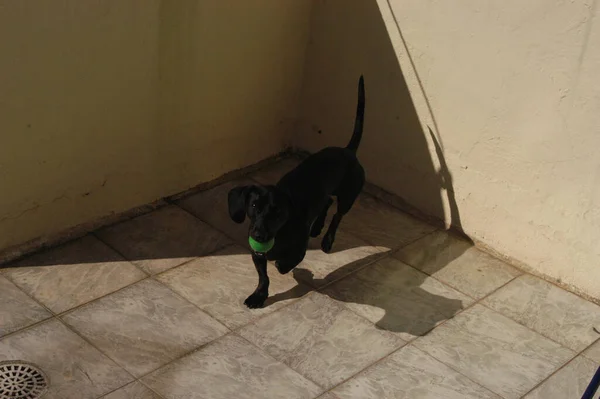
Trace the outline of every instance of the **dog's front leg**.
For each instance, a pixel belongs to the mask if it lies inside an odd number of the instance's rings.
[[[268,296],[269,280],[267,272],[267,260],[266,255],[253,253],[252,257],[259,279],[258,285],[254,293],[247,298],[244,303],[247,307],[252,308],[259,308],[263,307],[264,303]]]

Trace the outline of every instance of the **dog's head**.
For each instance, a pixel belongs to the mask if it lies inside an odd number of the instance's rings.
[[[266,242],[275,237],[277,233],[288,220],[291,210],[291,205],[288,197],[274,186],[249,185],[237,187],[229,191],[228,196],[228,207],[230,216],[233,221],[237,223],[243,223],[247,215],[250,220],[249,235],[258,242]]]

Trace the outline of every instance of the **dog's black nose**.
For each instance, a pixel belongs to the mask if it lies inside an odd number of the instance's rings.
[[[253,238],[257,241],[260,242],[264,242],[268,241],[268,238],[266,234],[261,232],[253,232],[252,237]]]

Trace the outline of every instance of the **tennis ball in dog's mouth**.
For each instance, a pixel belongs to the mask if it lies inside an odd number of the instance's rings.
[[[265,253],[271,250],[274,245],[274,238],[268,241],[263,243],[257,241],[251,237],[249,237],[249,244],[252,249],[256,252],[261,253]]]

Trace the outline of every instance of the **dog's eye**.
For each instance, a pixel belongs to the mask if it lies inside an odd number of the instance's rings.
[[[251,207],[252,205],[252,208],[256,208],[256,203],[252,203]]]

